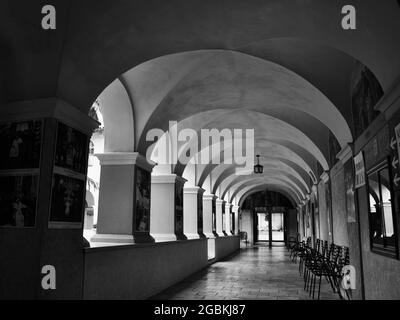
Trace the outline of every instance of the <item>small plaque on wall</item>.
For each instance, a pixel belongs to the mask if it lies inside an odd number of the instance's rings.
[[[137,166],[136,167],[136,215],[135,232],[150,232],[150,203],[151,177],[151,173]]]
[[[36,221],[38,186],[39,177],[38,174],[34,175],[30,174],[21,174],[15,173],[15,175],[0,175],[0,226],[3,227],[24,228],[35,227]]]

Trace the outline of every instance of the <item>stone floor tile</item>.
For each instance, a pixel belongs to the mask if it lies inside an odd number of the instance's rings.
[[[303,276],[299,274],[298,265],[290,260],[288,250],[284,247],[275,247],[269,248],[262,245],[240,249],[240,254],[232,256],[228,259],[216,263],[152,298],[162,300],[166,299],[183,300],[191,299],[196,300],[246,300],[250,299],[255,300],[306,300],[311,299],[307,291],[303,290],[304,286]],[[338,295],[333,293],[329,284],[323,278],[321,289],[321,299],[331,300],[338,299]]]

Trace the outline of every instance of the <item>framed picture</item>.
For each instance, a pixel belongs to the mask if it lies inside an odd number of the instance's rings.
[[[178,234],[183,234],[183,184],[178,181],[175,184],[175,232]]]
[[[216,201],[214,198],[212,201],[212,230],[215,234],[216,230]]]
[[[7,227],[22,228],[31,227],[35,227],[36,221],[38,186],[39,176],[30,174],[22,175],[15,174],[17,175],[0,176],[0,227]]]
[[[222,208],[222,231],[225,232],[226,230],[226,217],[225,210],[225,206],[223,203]]]
[[[81,228],[84,210],[85,180],[56,173],[54,173],[53,178],[51,202],[51,207],[49,223],[49,228]]]
[[[235,214],[232,210],[231,208],[230,213],[230,227],[231,229],[230,231],[233,235],[235,228]]]
[[[40,162],[42,131],[42,126],[43,122],[40,120],[32,120],[30,121],[20,122],[0,124],[0,170],[23,169],[28,169],[39,168]]]
[[[150,232],[150,204],[151,176],[150,172],[136,166],[136,216],[135,231],[140,232]]]
[[[203,232],[203,198],[201,193],[198,193],[197,197],[198,221],[198,233],[202,234]]]
[[[55,157],[55,166],[68,169],[72,171],[84,174],[86,173],[88,153],[88,142],[89,140],[87,136],[79,131],[64,124],[58,121],[57,136],[56,148]]]

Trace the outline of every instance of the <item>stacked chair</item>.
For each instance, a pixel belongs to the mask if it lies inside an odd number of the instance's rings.
[[[317,239],[313,245],[312,244],[311,236],[305,240],[298,241],[290,246],[290,257],[293,262],[297,262],[297,258],[299,258],[299,273],[304,279],[304,290],[308,291],[311,298],[311,295],[315,299],[316,284],[318,280],[318,291],[317,298],[320,299],[321,284],[322,278],[326,279],[334,292],[338,294],[342,298],[339,288],[340,284],[342,268],[346,265],[350,264],[349,252],[349,248],[332,243],[328,246],[328,241]]]

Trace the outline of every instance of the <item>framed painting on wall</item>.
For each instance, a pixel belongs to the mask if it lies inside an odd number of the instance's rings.
[[[222,230],[225,234],[226,230],[226,217],[225,210],[225,206],[223,203],[222,208]]]
[[[0,227],[7,227],[22,228],[31,227],[35,227],[36,220],[38,189],[39,175],[23,174],[16,174],[14,175],[0,175]]]
[[[150,232],[150,201],[151,179],[151,173],[137,166],[136,167],[136,203],[136,213],[135,232]]]
[[[84,197],[85,193],[85,180],[84,180],[58,173],[54,173],[52,187],[51,204],[49,224],[49,228],[67,228],[78,229],[82,227],[82,223],[85,206],[85,201]]]
[[[212,230],[214,234],[216,231],[216,201],[214,198],[212,201]]]
[[[231,228],[230,232],[233,234],[234,234],[235,228],[235,214],[231,209],[230,212],[230,228]]]
[[[58,122],[57,135],[56,149],[55,154],[55,166],[71,170],[82,174],[86,174],[88,153],[89,144],[89,140],[87,136],[83,133],[60,122]]]
[[[40,120],[31,120],[22,122],[6,123],[0,124],[0,170],[27,169],[39,168],[40,162],[42,131],[42,126],[43,122]]]
[[[183,185],[180,181],[176,181],[175,186],[175,233],[180,235],[183,234]]]
[[[197,200],[198,218],[198,233],[201,234],[203,233],[203,198],[201,193],[199,192],[197,196]]]

